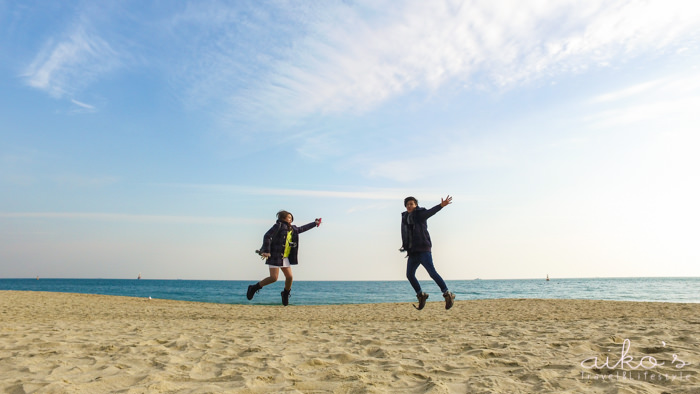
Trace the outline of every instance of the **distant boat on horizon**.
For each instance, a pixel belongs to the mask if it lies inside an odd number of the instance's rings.
[[[550,281],[549,275],[547,273],[546,280],[546,281]]]
[[[139,280],[143,277],[141,277],[141,273],[139,273],[137,279],[138,280]]]

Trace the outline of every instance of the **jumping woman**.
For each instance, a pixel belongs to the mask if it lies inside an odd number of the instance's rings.
[[[293,279],[292,270],[291,265],[298,265],[298,258],[299,234],[321,225],[321,219],[316,219],[315,221],[299,227],[292,225],[293,219],[293,214],[283,210],[277,213],[277,222],[265,233],[262,246],[258,253],[265,259],[268,266],[270,275],[254,285],[249,285],[247,292],[247,299],[252,300],[255,294],[264,287],[277,281],[280,269],[281,269],[285,277],[285,284],[284,289],[281,293],[283,306],[288,306]]]

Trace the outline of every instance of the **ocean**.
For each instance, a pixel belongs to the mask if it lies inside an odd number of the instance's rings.
[[[446,281],[451,291],[455,293],[457,300],[513,298],[576,299],[659,302],[700,303],[700,278],[588,278],[578,279],[482,280],[468,280]],[[189,280],[81,279],[0,279],[0,290],[12,290],[81,293],[231,304],[242,304],[277,305],[281,303],[280,298],[284,279],[262,289],[251,302],[246,299],[247,286],[254,281]],[[320,305],[413,302],[417,300],[408,281],[294,281],[290,305]],[[423,290],[431,295],[429,301],[442,301],[441,293],[433,281],[421,281]]]

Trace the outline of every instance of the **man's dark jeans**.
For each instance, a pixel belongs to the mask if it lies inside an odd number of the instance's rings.
[[[422,264],[430,276],[440,288],[443,293],[444,293],[448,290],[447,285],[435,269],[432,258],[432,252],[420,252],[415,254],[409,255],[407,265],[406,274],[407,278],[413,287],[417,294],[421,293],[421,288],[420,284],[416,278],[415,274],[419,266]]]

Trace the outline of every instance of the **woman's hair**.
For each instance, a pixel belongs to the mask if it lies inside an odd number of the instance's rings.
[[[411,196],[404,198],[404,206],[406,206],[409,201],[414,201],[417,207],[418,203],[418,202],[416,198]]]
[[[293,214],[292,214],[289,212],[284,210],[280,210],[277,214],[277,220],[280,221],[284,221],[284,219],[288,216],[286,215],[291,215],[292,219],[292,222],[294,219]]]

